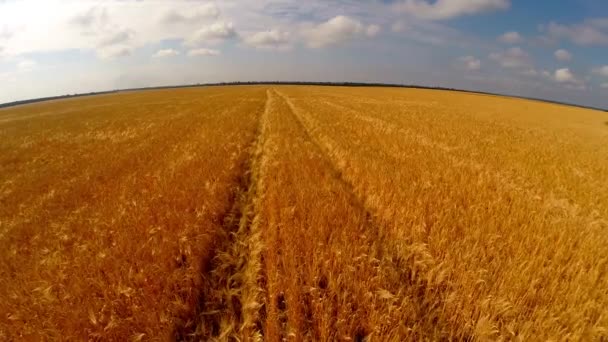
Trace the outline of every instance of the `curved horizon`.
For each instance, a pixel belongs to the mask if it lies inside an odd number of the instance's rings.
[[[389,87],[409,89],[419,89],[462,92],[474,94],[495,96],[536,101],[560,105],[576,107],[607,112],[608,108],[603,108],[553,100],[549,99],[520,96],[511,94],[487,92],[479,90],[470,89],[450,88],[435,86],[427,86],[412,84],[384,83],[348,82],[340,82],[320,81],[316,82],[294,81],[235,81],[233,82],[203,83],[171,85],[149,86],[137,88],[131,88],[104,90],[86,93],[80,93],[57,95],[45,97],[20,100],[4,103],[0,103],[0,109],[41,102],[73,98],[77,97],[103,95],[108,94],[131,91],[160,90],[167,89],[218,86],[249,85],[310,85],[333,86],[358,87]]]

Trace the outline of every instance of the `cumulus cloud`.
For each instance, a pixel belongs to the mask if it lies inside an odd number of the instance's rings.
[[[522,42],[523,40],[522,36],[517,32],[515,31],[511,31],[505,33],[499,37],[499,41],[509,44],[517,44]]]
[[[569,89],[584,90],[587,88],[585,82],[579,78],[568,68],[562,68],[556,70],[553,75],[553,80],[558,83],[562,84]]]
[[[325,22],[313,27],[307,28],[303,30],[303,35],[309,47],[318,48],[340,44],[350,40],[365,32],[364,26],[358,20],[345,16],[341,15],[333,18]]]
[[[197,46],[208,43],[216,43],[231,39],[236,38],[238,35],[236,31],[232,22],[218,21],[208,26],[204,27],[197,31],[188,38],[185,43],[189,46]]]
[[[257,32],[250,35],[244,38],[244,42],[249,45],[257,48],[266,49],[278,49],[280,50],[289,48],[291,44],[290,39],[290,35],[288,32],[279,30],[274,28],[273,30]]]
[[[567,68],[563,68],[555,71],[554,76],[555,80],[558,82],[570,82],[574,80],[575,78],[571,71]]]
[[[190,24],[199,22],[206,19],[216,19],[220,16],[220,11],[218,7],[213,3],[206,3],[201,5],[197,8],[189,10],[187,13],[172,8],[166,11],[163,15],[161,19],[162,23],[171,25],[180,24]]]
[[[489,58],[495,61],[505,68],[513,69],[524,68],[528,68],[532,65],[531,60],[529,54],[519,47],[510,48],[503,52],[493,53],[489,55]]]
[[[608,77],[608,65],[600,67],[594,69],[593,72],[598,75],[601,76]]]
[[[402,0],[395,5],[398,10],[423,19],[434,20],[444,20],[466,15],[472,15],[482,13],[508,9],[510,6],[510,0],[438,0],[433,3],[427,0]]]
[[[154,53],[153,57],[158,58],[162,58],[176,56],[180,54],[180,52],[176,50],[172,49],[161,49]]]
[[[194,49],[188,52],[188,56],[192,57],[203,56],[215,56],[220,55],[220,51],[212,49],[202,48],[198,49]]]
[[[571,25],[565,25],[552,22],[546,27],[542,27],[542,30],[549,36],[544,39],[550,39],[554,40],[565,39],[579,45],[587,46],[600,45],[608,45],[608,26],[604,19],[591,19],[583,22],[583,23]]]
[[[460,61],[463,62],[467,70],[475,71],[480,70],[481,66],[481,61],[473,56],[466,56],[460,58]]]
[[[554,55],[557,60],[562,62],[571,61],[572,59],[572,54],[568,51],[564,49],[559,49],[555,51]]]

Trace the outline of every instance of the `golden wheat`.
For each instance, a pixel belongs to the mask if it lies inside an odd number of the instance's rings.
[[[42,103],[0,110],[0,321],[0,339],[207,340],[489,340],[599,340],[608,338],[608,181],[608,115],[601,112],[518,99],[429,90],[274,86],[198,88],[124,93]]]

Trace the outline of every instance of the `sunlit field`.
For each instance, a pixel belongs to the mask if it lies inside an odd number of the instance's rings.
[[[608,113],[540,102],[494,96],[432,90],[295,86],[235,86],[129,92],[38,103],[0,110],[0,340],[217,340],[266,341],[539,340],[608,340]]]

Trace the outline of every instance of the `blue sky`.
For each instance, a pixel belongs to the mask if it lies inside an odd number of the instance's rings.
[[[0,103],[38,97],[134,87],[230,81],[277,80],[386,82],[462,88],[565,101],[584,105],[608,108],[608,2],[604,0],[369,0],[233,0],[211,1],[183,0],[160,1],[98,0],[94,1],[50,0],[0,0]]]

